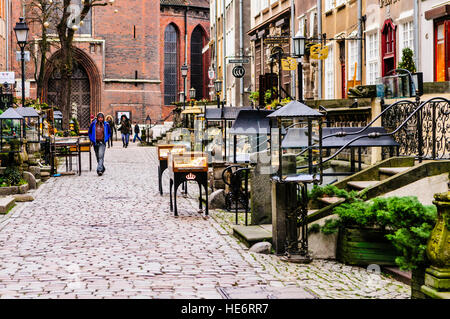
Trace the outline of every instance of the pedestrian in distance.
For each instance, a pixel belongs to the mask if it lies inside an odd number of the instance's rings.
[[[115,132],[116,134],[116,128],[113,117],[110,115],[109,114],[106,118],[107,123],[109,124],[110,130],[110,139],[108,141],[108,148],[112,147],[113,145],[113,137]]]
[[[105,122],[104,114],[100,112],[90,125],[88,133],[92,145],[93,145],[98,165],[97,166],[97,175],[102,176],[105,171],[104,161],[104,157],[106,148],[106,144],[110,137],[110,128],[108,122]]]
[[[129,120],[126,115],[122,115],[121,118],[120,126],[118,130],[121,132],[122,136],[123,147],[126,148],[128,147],[129,142],[129,138],[131,131],[131,124]]]
[[[136,139],[137,138],[142,144],[142,141],[140,137],[139,138],[140,129],[139,125],[135,122],[134,121],[135,126],[134,127],[134,132],[135,134],[133,139],[133,143],[135,143]]]

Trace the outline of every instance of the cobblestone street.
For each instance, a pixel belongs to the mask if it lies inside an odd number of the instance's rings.
[[[346,266],[332,261],[316,260],[311,265],[295,265],[282,262],[277,256],[252,254],[229,234],[223,213],[211,211],[212,218],[204,218],[197,213],[198,201],[178,195],[179,217],[175,219],[169,209],[168,180],[163,185],[165,194],[161,197],[158,192],[156,148],[139,148],[134,144],[125,150],[118,141],[113,149],[106,149],[105,165],[107,172],[100,178],[95,171],[95,156],[93,156],[94,168],[89,172],[87,154],[83,154],[83,175],[52,178],[33,193],[35,201],[18,205],[6,216],[0,219],[0,298],[225,298],[224,291],[233,297],[233,291],[241,291],[244,298],[257,297],[261,289],[271,290],[275,296],[288,298],[409,298],[410,287],[385,276],[371,275],[363,268]]]

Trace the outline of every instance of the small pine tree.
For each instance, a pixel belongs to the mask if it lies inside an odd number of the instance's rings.
[[[411,72],[411,73],[415,73],[416,72],[416,68],[413,57],[414,56],[414,52],[409,48],[405,48],[402,52],[402,60],[399,64],[398,67],[402,69],[405,69]]]

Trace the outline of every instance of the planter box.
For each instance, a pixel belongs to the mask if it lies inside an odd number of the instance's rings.
[[[395,265],[395,259],[398,255],[397,251],[390,241],[385,238],[387,232],[382,230],[372,229],[348,228],[340,228],[339,231],[337,246],[337,261],[350,265],[366,266],[371,264],[375,264],[385,266]]]

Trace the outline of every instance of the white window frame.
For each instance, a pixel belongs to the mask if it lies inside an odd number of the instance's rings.
[[[412,20],[401,21],[403,22],[400,24],[399,41],[399,59],[401,60],[403,48],[410,48],[414,53],[414,21]]]
[[[370,33],[366,33],[366,55],[367,59],[366,64],[366,85],[372,85],[376,84],[377,80],[380,75],[380,52],[379,48],[380,40],[379,30],[372,30]]]
[[[334,54],[333,45],[329,45],[328,48],[329,50],[329,54],[324,64],[325,68],[324,77],[325,87],[325,99],[334,99],[335,97],[335,59]]]
[[[359,63],[358,54],[358,49],[359,41],[357,40],[349,40],[348,43],[347,49],[347,53],[348,69],[347,67],[348,73],[348,77],[347,77],[349,81],[353,80],[355,72],[355,63]],[[356,81],[360,80],[358,72],[356,72]]]

